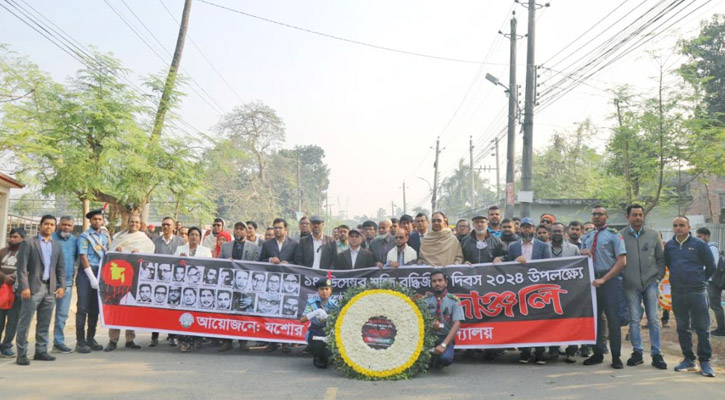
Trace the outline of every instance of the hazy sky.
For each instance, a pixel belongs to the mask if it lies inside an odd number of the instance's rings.
[[[195,0],[191,12],[188,37],[203,50],[203,54],[187,40],[181,67],[213,100],[206,102],[189,89],[181,111],[184,120],[203,132],[213,126],[221,114],[246,101],[261,100],[276,110],[286,124],[287,146],[316,144],[324,148],[331,173],[330,197],[333,213],[343,210],[350,216],[375,213],[380,206],[389,211],[391,200],[402,207],[402,182],[406,181],[408,210],[419,204],[430,208],[429,188],[419,175],[432,183],[435,138],[441,136],[441,179],[451,172],[464,157],[467,164],[469,136],[473,136],[477,156],[506,125],[507,98],[502,89],[483,79],[489,72],[508,84],[509,41],[496,32],[508,30],[512,10],[517,11],[519,35],[527,32],[527,9],[510,1],[299,1],[212,0],[218,4],[277,21],[352,40],[410,52],[476,62],[459,62],[401,54],[323,37],[235,13]],[[26,1],[77,41],[114,54],[138,77],[167,69],[170,57],[132,14],[131,9],[170,52],[174,47],[184,0]],[[680,57],[669,53],[678,38],[696,36],[700,21],[725,11],[725,0],[687,0],[647,30],[659,33],[643,40],[642,46],[602,70],[553,104],[536,111],[534,139],[535,147],[545,146],[553,130],[564,130],[589,116],[601,131],[595,144],[602,144],[609,133],[607,116],[612,112],[606,90],[626,82],[642,89],[649,87],[658,67],[647,52],[661,51],[668,67],[679,65]],[[620,30],[637,25],[634,21],[647,10],[673,1],[652,0],[634,1],[553,0],[550,7],[537,11],[536,62],[565,73],[597,56],[596,47]],[[73,74],[82,65],[0,7],[0,41],[32,60],[59,80]],[[522,102],[526,57],[526,39],[519,40],[518,73]],[[540,92],[553,84],[561,74],[540,69]],[[112,5],[162,57],[163,61],[113,12]],[[505,142],[501,142],[501,181],[505,180]],[[493,157],[486,155],[475,167],[495,165]],[[484,175],[495,184],[495,173]],[[206,62],[208,58],[224,79]],[[163,9],[164,5],[174,14],[173,18]]]

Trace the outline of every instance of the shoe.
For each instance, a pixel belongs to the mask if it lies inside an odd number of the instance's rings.
[[[31,365],[30,364],[30,362],[28,358],[24,356],[22,357],[18,357],[16,361],[16,364],[23,366]]]
[[[725,336],[725,330],[717,329],[712,331],[711,332],[711,336],[716,336],[721,337]]]
[[[313,360],[313,365],[314,365],[319,368],[324,369],[326,369],[328,366],[328,362],[322,358],[320,357],[314,357]]]
[[[664,360],[661,354],[654,354],[652,357],[652,361],[651,365],[657,368],[662,370],[666,370],[667,369],[667,365]]]
[[[8,347],[1,350],[0,353],[3,357],[12,358],[10,357],[15,357],[15,353],[13,352],[12,348]]]
[[[105,348],[104,351],[107,352],[114,351],[117,347],[117,343],[112,341],[109,341],[109,342]]]
[[[276,343],[269,343],[265,349],[266,352],[273,352],[280,346]]]
[[[157,338],[152,338],[151,340],[151,344],[150,342],[149,347],[154,347],[158,346],[158,342],[159,343]]]
[[[76,345],[75,350],[77,353],[86,354],[91,352],[92,351],[90,347],[86,344],[81,342]]]
[[[638,365],[643,364],[643,362],[642,353],[638,351],[634,351],[631,356],[627,361],[627,366],[634,366]]]
[[[568,353],[565,358],[565,362],[571,364],[576,363],[576,359],[574,355],[569,355]]]
[[[546,360],[543,358],[543,354],[542,356],[535,356],[535,364],[540,365],[544,365],[546,364]]]
[[[715,373],[712,367],[709,362],[700,362],[700,366],[701,374],[707,377],[715,377]]]
[[[217,351],[218,352],[226,352],[232,350],[232,342],[233,341],[229,340],[227,341],[226,341],[221,345]]]
[[[518,362],[522,364],[528,364],[530,360],[530,354],[522,353],[521,352]]]
[[[697,371],[697,368],[694,361],[692,360],[686,359],[679,363],[676,367],[675,365],[674,370],[678,372],[687,371]]]
[[[583,364],[589,366],[603,363],[603,356],[595,354],[585,360],[584,360]]]
[[[285,344],[282,344],[281,352],[284,353],[289,353],[291,352],[291,348],[290,348],[289,344],[283,343]]]
[[[73,349],[64,344],[55,344],[53,347],[54,350],[60,353],[67,354],[69,354],[73,352]]]
[[[98,343],[95,339],[90,339],[86,341],[86,344],[94,351],[100,351],[104,349],[104,347]]]
[[[560,358],[559,350],[549,351],[549,360],[552,361],[558,360],[559,356]]]
[[[612,362],[611,367],[614,369],[623,369],[623,364],[620,357],[614,357],[612,360]]]
[[[132,341],[125,343],[125,348],[136,349],[140,349],[141,347],[141,346]]]
[[[43,353],[35,353],[33,360],[48,361],[55,361],[56,357],[53,356],[46,352],[41,352]]]
[[[178,339],[175,337],[173,337],[169,339],[169,345],[172,347],[174,347],[178,345]]]
[[[591,354],[590,351],[589,347],[585,345],[580,348],[579,353],[580,356],[586,358],[590,357]]]

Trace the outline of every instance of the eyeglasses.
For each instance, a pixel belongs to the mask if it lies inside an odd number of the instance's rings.
[[[164,227],[172,226],[172,224],[168,223],[162,223],[161,226],[166,226]]]
[[[395,236],[396,239],[405,239],[405,236]]]
[[[673,224],[673,227],[687,227],[687,224],[683,224],[685,223],[681,224]]]

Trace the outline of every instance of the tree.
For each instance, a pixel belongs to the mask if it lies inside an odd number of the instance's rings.
[[[441,194],[438,204],[439,210],[442,210],[451,217],[459,215],[467,211],[495,198],[495,192],[491,191],[488,185],[488,181],[483,179],[478,172],[474,172],[475,204],[470,204],[471,200],[471,187],[470,182],[471,173],[470,166],[465,163],[464,159],[460,159],[458,166],[451,175],[443,179],[441,183]]]

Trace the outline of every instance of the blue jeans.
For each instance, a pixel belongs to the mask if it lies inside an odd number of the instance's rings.
[[[631,289],[625,289],[625,295],[628,301],[630,321],[629,326],[630,339],[634,350],[640,353],[643,353],[640,323],[641,323],[643,313],[642,302],[644,302],[644,310],[647,316],[651,347],[650,351],[652,355],[660,354],[660,328],[658,316],[658,285],[656,282],[651,284],[642,291]]]
[[[37,314],[35,354],[46,353],[48,350],[48,340],[49,328],[53,313],[53,309],[55,305],[55,297],[53,293],[49,291],[46,285],[41,285],[41,289],[36,293],[32,294],[30,300],[21,299],[21,306],[16,338],[17,357],[19,358],[27,356],[28,339],[28,335],[33,317]]]
[[[433,359],[437,361],[441,366],[448,366],[452,364],[454,355],[454,342],[449,343],[444,351],[442,355],[433,354]],[[440,345],[445,339],[446,335],[438,335],[438,339],[436,342],[436,346]]]
[[[56,307],[54,325],[53,344],[56,345],[65,344],[64,330],[68,316],[71,303],[72,293],[73,286],[67,286],[63,297],[56,300]]]
[[[612,357],[617,358],[621,356],[621,343],[620,306],[622,295],[622,285],[616,277],[606,282],[600,287],[596,288],[598,325],[600,328],[597,333],[597,342],[593,353],[601,358],[604,354],[605,340],[603,333],[603,321],[602,314],[606,314],[606,316],[609,332],[609,339]]]
[[[686,359],[693,361],[695,360],[695,356],[693,352],[691,324],[698,336],[697,355],[700,362],[709,362],[712,354],[709,329],[710,325],[709,304],[708,297],[706,289],[694,291],[672,291],[672,306],[675,316],[679,343]]]

